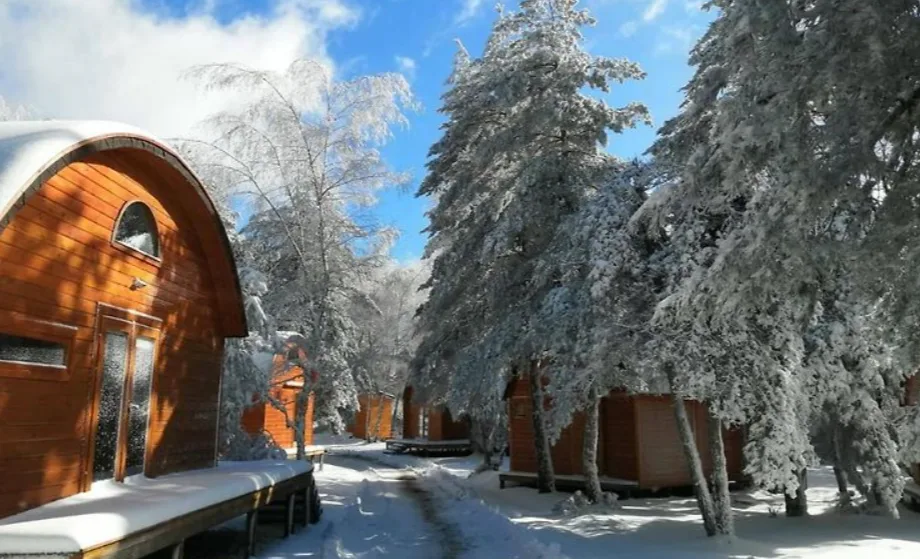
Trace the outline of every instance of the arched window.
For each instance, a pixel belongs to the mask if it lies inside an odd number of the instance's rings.
[[[132,248],[150,256],[159,258],[159,244],[155,220],[149,207],[141,202],[132,202],[123,210],[116,227],[114,240],[119,243]]]

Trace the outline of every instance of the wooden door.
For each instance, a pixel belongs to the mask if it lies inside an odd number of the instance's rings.
[[[98,323],[99,364],[94,426],[92,472],[93,481],[108,479],[123,480],[125,476],[143,473],[145,465],[152,379],[154,372],[159,329],[124,318],[102,315]]]

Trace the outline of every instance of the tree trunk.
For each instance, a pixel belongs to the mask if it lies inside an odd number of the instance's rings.
[[[376,424],[374,428],[374,435],[373,440],[377,441],[381,439],[381,435],[380,431],[383,420],[384,412],[384,398],[381,394],[378,401],[378,412],[376,420]]]
[[[365,436],[364,438],[365,442],[371,442],[371,414],[370,397],[366,395],[365,400],[365,405],[364,428]]]
[[[710,412],[708,418],[709,442],[713,468],[712,479],[716,529],[720,535],[734,535],[734,521],[729,489],[729,484],[722,425],[721,420]]]
[[[599,434],[599,421],[600,399],[596,384],[592,384],[589,394],[589,403],[585,410],[586,417],[585,422],[583,446],[583,468],[585,479],[586,496],[591,503],[598,503],[602,495],[602,489],[600,484],[597,461],[597,450]]]
[[[786,514],[787,517],[798,517],[807,515],[807,501],[806,497],[807,481],[807,469],[803,468],[797,473],[799,484],[794,496],[790,496],[787,490],[784,494]]]
[[[707,536],[715,536],[717,533],[714,504],[706,482],[699,453],[684,402],[677,390],[676,373],[669,364],[665,370],[667,376],[672,397],[674,410],[679,434],[689,468],[697,502],[702,516],[704,528]]]
[[[852,505],[848,487],[848,482],[846,472],[846,466],[844,461],[843,452],[839,427],[834,426],[832,432],[832,438],[834,457],[834,461],[833,470],[838,489],[838,506],[842,508],[848,508]]]
[[[305,446],[305,437],[306,401],[309,396],[303,397],[305,390],[301,389],[295,398],[295,416],[294,423],[295,429],[296,457],[297,461],[306,459]]]
[[[537,486],[540,493],[555,492],[555,483],[552,460],[548,438],[546,434],[544,414],[544,401],[541,377],[541,370],[536,361],[531,363],[529,379],[531,387],[533,429],[534,427],[534,441],[537,460]]]
[[[394,403],[391,421],[391,431],[388,435],[388,438],[393,437],[393,431],[397,425],[397,421],[400,405],[404,398],[405,386],[402,391],[398,392],[399,396],[394,398]],[[402,428],[398,433],[404,433],[406,417],[405,416],[405,409],[403,409],[403,415]],[[396,438],[403,438],[402,435],[397,434]]]

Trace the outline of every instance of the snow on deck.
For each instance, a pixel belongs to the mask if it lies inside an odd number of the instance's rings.
[[[122,483],[107,481],[94,483],[91,491],[79,494],[0,520],[0,555],[38,553],[47,556],[72,554],[122,539],[129,535],[189,513],[263,489],[311,470],[313,465],[304,461],[251,461],[247,462],[224,462],[215,468],[172,474],[153,479],[140,476],[129,477]]]

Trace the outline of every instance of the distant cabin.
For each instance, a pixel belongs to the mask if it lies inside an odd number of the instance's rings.
[[[111,122],[0,122],[0,481],[0,518],[90,489],[92,482],[141,474],[151,476],[215,466],[223,340],[247,335],[242,299],[230,247],[218,213],[199,180],[173,150],[141,131]]]
[[[294,429],[288,425],[288,420],[295,421],[295,399],[305,386],[304,370],[295,362],[307,363],[307,356],[303,337],[295,333],[284,334],[284,343],[282,352],[275,355],[266,355],[266,368],[271,368],[272,380],[271,397],[284,406],[284,411],[269,403],[263,402],[259,395],[254,395],[255,404],[245,410],[241,420],[243,428],[246,432],[255,435],[264,433],[282,449],[288,450],[296,448]],[[314,440],[314,393],[309,393],[304,420],[304,445],[312,445]]]
[[[470,426],[467,418],[454,419],[447,408],[443,406],[432,406],[421,404],[414,400],[414,388],[410,386],[405,389],[403,396],[403,439],[426,439],[430,441],[441,441],[468,440],[470,435]]]
[[[354,437],[362,439],[386,439],[392,437],[392,420],[395,398],[391,395],[382,393],[376,394],[359,394],[359,407],[348,430]]]
[[[692,482],[679,436],[671,397],[666,395],[632,395],[615,391],[601,399],[598,451],[599,475],[644,489],[652,490],[690,486]],[[505,394],[508,407],[510,463],[511,472],[533,473],[537,471],[530,383],[526,378],[516,377],[509,384]],[[585,418],[583,413],[577,413],[551,449],[554,473],[563,476],[583,476],[582,457]],[[687,400],[686,405],[706,475],[712,472],[712,464],[708,449],[708,433],[705,406],[699,402]],[[723,434],[730,481],[743,481],[742,438],[739,430],[725,430]]]

